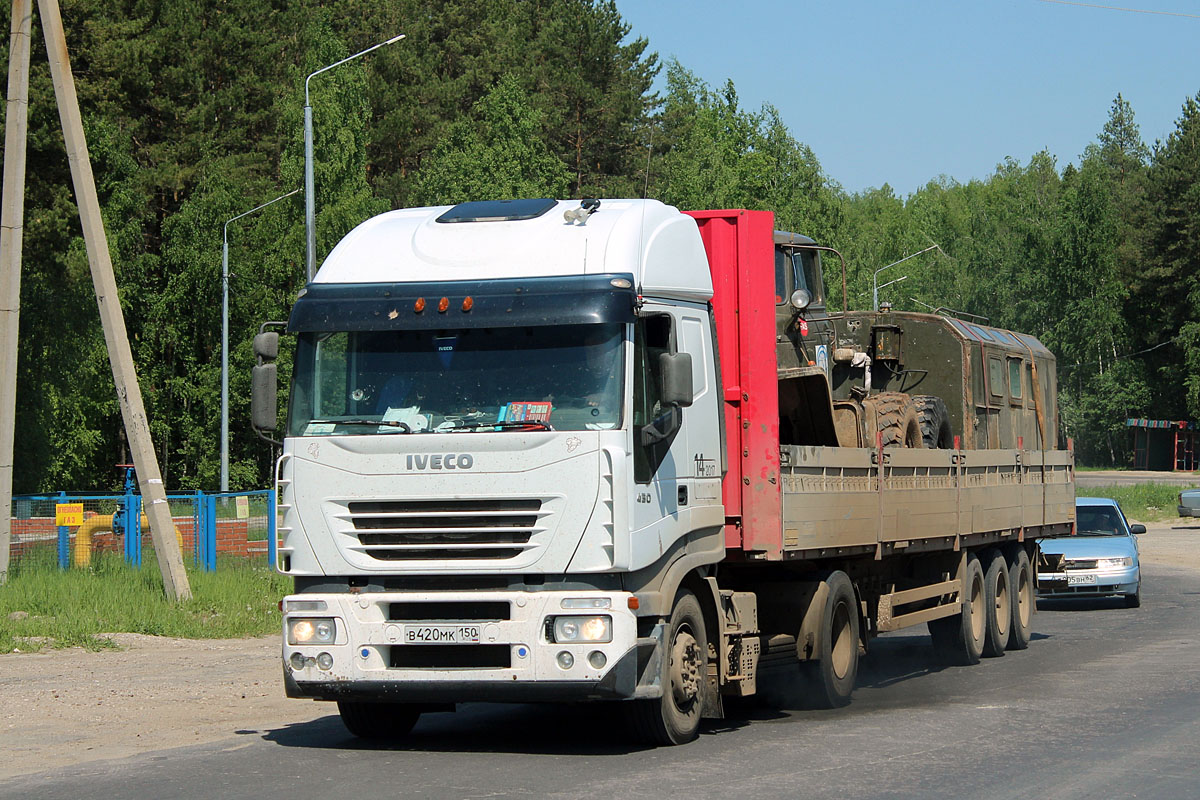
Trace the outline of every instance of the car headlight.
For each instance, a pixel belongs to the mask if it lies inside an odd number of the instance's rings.
[[[325,618],[294,618],[287,621],[287,638],[289,644],[295,645],[333,644],[335,637],[336,627],[333,619]]]
[[[1129,567],[1133,565],[1133,558],[1129,556],[1118,558],[1103,558],[1098,560],[1097,567],[1101,569],[1108,569],[1124,567]]]
[[[551,632],[555,643],[585,642],[604,643],[612,641],[612,629],[611,616],[560,616],[554,618]]]

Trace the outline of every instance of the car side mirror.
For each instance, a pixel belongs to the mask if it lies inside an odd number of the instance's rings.
[[[1135,535],[1140,534],[1144,534],[1147,530],[1145,525],[1139,523],[1135,523],[1130,525],[1130,532]]]
[[[694,399],[691,355],[687,353],[662,353],[659,357],[659,365],[662,376],[662,404],[674,407],[689,407]]]

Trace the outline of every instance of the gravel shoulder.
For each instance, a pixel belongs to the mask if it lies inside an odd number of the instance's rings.
[[[336,713],[334,705],[283,697],[279,637],[232,640],[186,640],[117,633],[113,637],[123,650],[88,652],[78,649],[0,656],[0,779],[94,761],[122,758],[152,751],[233,739],[248,733],[262,733]],[[1142,562],[1200,570],[1200,520],[1149,523],[1147,533],[1139,537]]]

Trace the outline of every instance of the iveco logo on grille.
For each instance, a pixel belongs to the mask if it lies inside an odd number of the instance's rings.
[[[473,468],[473,456],[469,454],[408,454],[407,459],[407,469],[412,470],[448,470],[459,469],[465,470]]]

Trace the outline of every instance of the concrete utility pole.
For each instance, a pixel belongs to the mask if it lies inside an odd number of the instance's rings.
[[[14,462],[15,406],[19,319],[20,279],[23,227],[23,204],[26,157],[28,93],[31,29],[31,0],[13,0],[12,7],[2,206],[0,210],[0,586],[6,582],[10,559],[12,487]]]
[[[70,64],[58,0],[38,0],[54,87],[76,196],[101,319],[128,441],[133,458],[166,593],[181,601],[191,594],[151,437],[125,326],[92,171]]]

